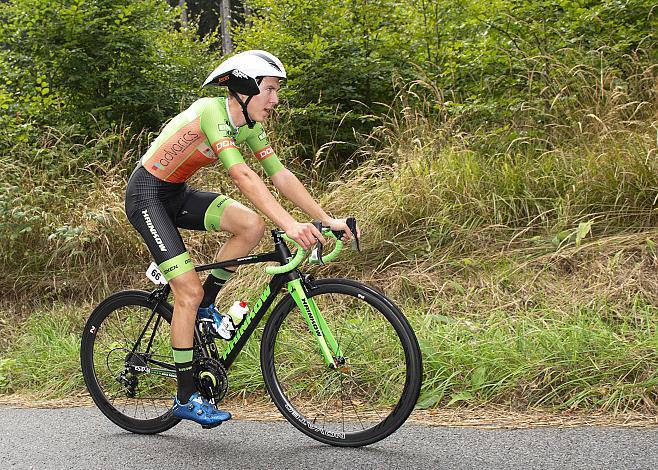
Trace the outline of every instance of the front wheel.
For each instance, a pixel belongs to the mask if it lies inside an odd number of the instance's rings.
[[[309,330],[304,316],[290,296],[286,296],[274,309],[264,331],[261,347],[261,366],[266,386],[276,406],[291,424],[312,438],[331,445],[356,447],[370,444],[385,438],[400,427],[412,412],[420,392],[422,372],[421,355],[415,335],[406,319],[396,307],[379,292],[353,281],[346,283],[338,278],[309,283],[306,296],[315,303],[338,345],[339,353],[334,355],[334,365],[328,366],[324,360],[315,337]]]

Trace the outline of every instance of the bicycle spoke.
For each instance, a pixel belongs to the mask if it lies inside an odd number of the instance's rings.
[[[128,340],[120,318],[119,316],[119,312],[115,310],[115,315],[117,319],[116,324],[119,325],[119,331],[122,335],[124,339],[124,346],[128,346],[129,344],[129,340]]]

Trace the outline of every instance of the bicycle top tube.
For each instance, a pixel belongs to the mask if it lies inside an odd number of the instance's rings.
[[[305,250],[295,241],[286,235],[284,231],[278,230],[272,230],[275,246],[275,251],[242,257],[229,260],[196,266],[195,269],[198,272],[229,266],[237,266],[251,264],[256,264],[266,262],[278,262],[281,266],[269,266],[265,268],[266,273],[272,275],[285,273],[293,270],[299,266],[309,253]],[[322,231],[323,236],[335,239],[335,247],[330,253],[322,257],[322,262],[329,262],[336,258],[342,249],[343,243],[338,235],[343,235],[339,232],[334,232],[328,227],[322,227]],[[292,243],[297,249],[293,257],[288,248],[282,240]],[[321,261],[312,259],[311,258],[310,263],[318,263]]]

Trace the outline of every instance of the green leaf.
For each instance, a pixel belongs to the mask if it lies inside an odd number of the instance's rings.
[[[551,241],[552,244],[556,247],[558,247],[566,240],[572,235],[572,232],[567,230],[563,230],[559,232],[558,232],[555,236]]]
[[[482,366],[476,368],[474,372],[472,373],[471,378],[471,384],[474,389],[479,389],[485,383],[486,377],[486,367]]]
[[[470,392],[464,391],[465,392],[461,392],[451,395],[451,398],[447,406],[449,406],[455,403],[463,401],[469,401],[474,399],[474,395]]]
[[[424,339],[420,338],[418,340],[422,355],[425,359],[431,358],[434,355],[438,353],[432,344],[432,343]]]
[[[447,283],[449,285],[457,292],[460,294],[464,294],[466,290],[465,289],[460,283],[455,280],[448,280]]]
[[[591,232],[591,228],[593,224],[593,221],[590,221],[586,222],[580,223],[576,231],[576,247],[580,246],[581,241]]]
[[[427,391],[421,395],[416,405],[416,409],[426,409],[434,407],[439,404],[444,397],[444,394],[442,390],[434,390],[432,391]]]

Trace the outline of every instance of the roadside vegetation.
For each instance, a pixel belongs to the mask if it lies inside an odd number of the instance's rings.
[[[426,375],[419,407],[474,406],[495,402],[515,408],[656,412],[658,371],[658,92],[657,11],[646,2],[496,2],[494,10],[475,0],[458,7],[448,2],[395,2],[393,24],[374,23],[380,12],[366,1],[357,14],[344,3],[306,2],[305,21],[293,21],[295,1],[253,3],[262,13],[238,29],[234,39],[239,48],[267,48],[291,65],[286,99],[270,126],[278,152],[335,215],[356,215],[364,230],[363,250],[318,270],[321,275],[350,275],[382,288],[402,306],[421,342]],[[145,247],[123,214],[123,193],[127,177],[162,120],[195,98],[209,63],[220,59],[210,36],[198,41],[193,33],[174,29],[176,14],[160,2],[99,2],[76,9],[68,16],[36,9],[33,25],[18,22],[21,7],[34,9],[44,1],[13,1],[0,32],[0,69],[8,80],[0,85],[0,165],[0,238],[2,242],[0,291],[0,393],[30,393],[50,399],[85,392],[77,358],[82,324],[99,299],[118,289],[149,286],[142,273],[150,261]],[[79,33],[61,40],[54,32],[78,28],[77,14],[100,29],[113,27],[131,41],[136,27],[145,45],[140,60],[159,81],[152,88],[130,80],[129,54],[117,61],[110,36],[105,56],[94,55],[90,62],[108,60],[95,79],[98,86],[80,89],[82,81],[49,66],[48,60],[66,60],[65,51],[89,51]],[[254,342],[231,370],[231,393],[260,396],[264,393]],[[221,292],[225,306],[245,292],[256,294],[266,277],[258,268],[246,269]],[[209,262],[226,236],[222,234],[188,233],[192,258]],[[241,199],[220,168],[206,169],[193,183]],[[160,12],[147,24],[137,23],[140,7]],[[69,23],[43,31],[40,15]],[[135,83],[135,95],[119,94],[130,83]],[[103,23],[103,18],[119,18],[121,7],[126,21]],[[162,106],[136,107],[137,100]],[[399,50],[403,33],[409,47]]]

